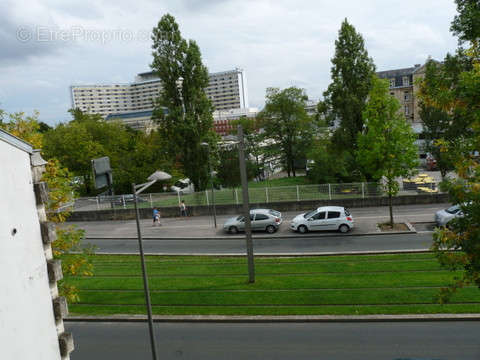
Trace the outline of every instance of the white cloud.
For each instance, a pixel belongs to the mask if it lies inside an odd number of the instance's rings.
[[[167,11],[175,17],[185,38],[195,39],[199,45],[205,62],[212,72],[230,69],[238,66],[246,70],[251,106],[262,107],[266,88],[271,86],[284,87],[293,85],[305,88],[310,98],[319,98],[330,82],[330,60],[334,54],[334,44],[341,23],[346,17],[364,37],[370,55],[381,70],[400,67],[408,67],[424,61],[428,55],[441,59],[449,51],[454,51],[456,42],[449,32],[449,25],[455,14],[454,0],[391,0],[387,2],[378,0],[351,1],[343,0],[292,1],[288,0],[174,0],[159,2],[147,0],[128,1],[124,0],[104,1],[77,0],[66,2],[59,0],[21,0],[0,6],[0,25],[0,37],[7,46],[0,55],[0,88],[10,90],[0,92],[0,104],[7,112],[38,108],[43,121],[54,123],[70,118],[66,111],[70,106],[69,86],[73,84],[120,82],[131,82],[136,73],[147,70],[151,59],[151,43],[148,34]],[[21,43],[16,38],[16,29],[24,23],[34,27],[45,27],[66,35],[64,39],[53,39],[44,43],[34,42]],[[124,39],[114,33],[129,37]]]

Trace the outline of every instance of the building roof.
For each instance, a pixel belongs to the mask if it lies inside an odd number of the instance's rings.
[[[376,72],[377,76],[381,78],[394,78],[404,76],[412,75],[417,69],[421,67],[421,64],[417,64],[413,67],[391,70]]]
[[[17,137],[1,129],[0,130],[0,140],[1,140],[13,146],[30,154],[32,154],[33,150],[32,145]]]

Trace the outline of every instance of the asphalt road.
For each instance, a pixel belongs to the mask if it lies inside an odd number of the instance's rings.
[[[291,254],[306,253],[336,253],[407,250],[418,250],[427,249],[431,246],[432,233],[412,234],[378,235],[366,235],[362,236],[350,235],[341,235],[337,233],[328,233],[330,234],[314,235],[309,234],[305,236],[299,235],[294,238],[288,238],[254,239],[254,248],[255,254],[280,254],[287,253]],[[150,239],[144,240],[144,253],[179,254],[245,254],[245,239],[224,238],[223,239],[192,239],[188,240],[178,239],[171,240],[165,239]],[[96,253],[117,253],[121,254],[138,253],[138,243],[136,239],[89,239],[84,241],[96,246]]]
[[[159,359],[178,359],[213,360],[217,359],[240,360],[249,359],[270,360],[332,359],[340,360],[480,360],[480,321],[448,321],[446,322],[389,322],[341,323],[155,323],[155,329]],[[148,327],[146,323],[76,323],[66,322],[67,330],[74,334],[75,350],[71,355],[71,360],[96,360],[113,359],[118,360],[151,359],[150,345],[148,338]]]

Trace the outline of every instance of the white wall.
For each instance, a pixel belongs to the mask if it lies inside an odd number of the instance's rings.
[[[28,153],[0,140],[0,359],[24,359],[49,360],[60,359],[59,347],[53,312],[45,257],[43,249],[30,169],[30,157]],[[13,229],[17,230],[16,235],[12,234]]]

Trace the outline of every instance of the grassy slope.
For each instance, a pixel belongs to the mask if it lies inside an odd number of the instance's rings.
[[[155,314],[232,314],[245,315],[268,314],[275,315],[300,314],[384,314],[480,312],[480,291],[474,287],[462,289],[453,297],[449,305],[438,305],[435,299],[440,287],[447,285],[455,274],[441,269],[431,254],[406,254],[398,255],[321,257],[313,258],[256,258],[256,284],[248,284],[245,258],[169,257],[148,257],[149,282],[152,295],[153,310]],[[145,312],[140,264],[136,256],[99,256],[93,256],[95,267],[95,277],[72,277],[67,280],[79,288],[81,303],[69,305],[73,314],[140,314]]]

